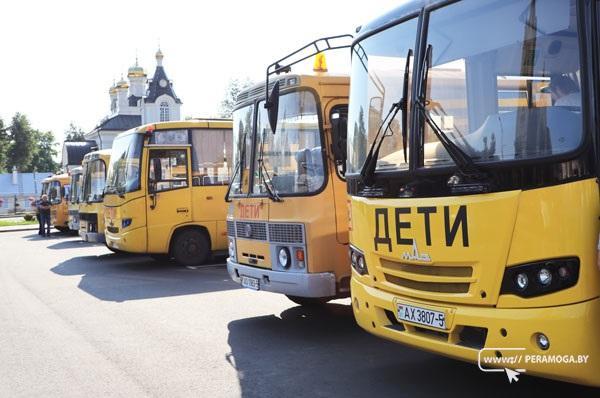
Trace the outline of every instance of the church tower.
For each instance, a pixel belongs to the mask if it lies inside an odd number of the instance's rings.
[[[180,120],[180,109],[182,102],[176,95],[173,88],[173,84],[167,77],[163,64],[164,55],[159,48],[155,56],[157,64],[153,77],[148,82],[148,87],[146,95],[143,99],[142,114],[142,124],[165,121]]]
[[[145,90],[147,80],[147,76],[143,68],[138,65],[138,60],[136,56],[135,65],[129,68],[127,76],[129,80],[129,94],[128,98],[130,106],[139,106],[138,101],[143,97]]]

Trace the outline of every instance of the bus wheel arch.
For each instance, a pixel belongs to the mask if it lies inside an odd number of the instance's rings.
[[[205,227],[198,225],[185,225],[174,230],[171,237],[169,247],[169,256],[173,257],[177,263],[186,266],[194,266],[203,264],[212,256],[210,234]]]

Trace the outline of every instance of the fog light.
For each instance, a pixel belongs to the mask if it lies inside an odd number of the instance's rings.
[[[552,273],[547,269],[546,268],[542,268],[538,273],[537,277],[539,282],[544,286],[547,286],[551,284],[552,280]]]
[[[528,287],[529,283],[528,277],[527,274],[523,273],[519,273],[516,277],[516,283],[517,287],[521,290],[525,290]]]
[[[537,333],[535,336],[536,342],[539,348],[543,350],[548,350],[549,346],[550,348],[550,343],[548,337],[542,333]]]
[[[278,259],[279,263],[282,268],[288,268],[290,264],[290,256],[289,251],[286,247],[282,247],[279,251],[278,255]]]

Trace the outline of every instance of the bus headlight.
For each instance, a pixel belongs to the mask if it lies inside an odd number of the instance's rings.
[[[235,243],[234,239],[230,238],[229,239],[228,246],[228,250],[229,256],[231,259],[235,261],[236,259],[236,252]]]
[[[279,264],[282,268],[286,269],[290,267],[291,262],[291,258],[289,250],[287,247],[281,247],[279,250],[278,254],[278,258]]]
[[[538,296],[566,289],[575,285],[578,280],[580,263],[578,258],[563,258],[549,260],[509,267],[505,271],[501,289],[501,294],[513,294],[525,298]]]
[[[361,275],[368,275],[368,269],[364,254],[357,249],[350,245],[350,260],[352,268]]]

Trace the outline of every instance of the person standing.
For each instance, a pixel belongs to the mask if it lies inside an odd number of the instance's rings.
[[[50,236],[51,222],[51,204],[48,199],[48,197],[45,193],[41,198],[40,203],[39,201],[38,207],[40,215],[40,225],[41,223],[40,230],[42,236]]]
[[[38,235],[44,235],[44,231],[42,226],[42,222],[40,212],[40,207],[41,197],[34,201],[32,205],[35,209],[36,214],[36,218],[39,224]]]

